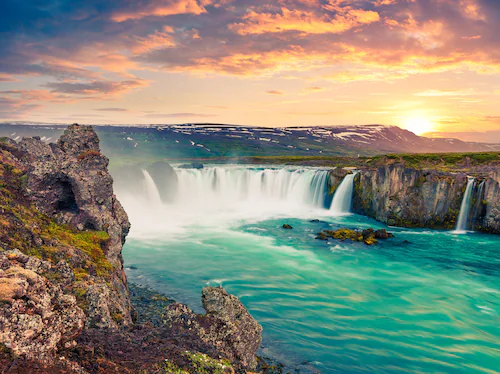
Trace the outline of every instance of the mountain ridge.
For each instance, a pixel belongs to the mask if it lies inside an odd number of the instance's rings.
[[[137,157],[141,153],[147,153],[149,158],[197,158],[253,156],[272,155],[343,156],[371,156],[389,153],[440,153],[463,152],[491,152],[500,150],[500,144],[468,142],[453,138],[431,138],[420,136],[399,127],[374,124],[366,125],[316,127],[312,126],[266,127],[205,123],[185,123],[187,124],[134,126],[99,125],[94,127],[101,138],[104,150],[113,153],[133,154]],[[25,136],[40,135],[42,140],[48,142],[61,134],[65,126],[57,124],[23,123],[0,123],[0,136],[7,136],[17,140]]]

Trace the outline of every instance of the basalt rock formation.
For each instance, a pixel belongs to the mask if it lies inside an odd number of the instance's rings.
[[[441,228],[446,229],[453,229],[456,223],[467,181],[466,175],[462,174],[453,175],[436,171],[429,171],[407,168],[402,165],[390,165],[376,169],[362,170],[355,178],[355,184],[353,200],[353,211],[365,215],[392,226]]]
[[[476,209],[474,209],[474,215],[473,219],[475,223],[475,230],[491,233],[500,234],[500,170],[492,170],[484,181],[484,190],[477,189],[474,197],[476,204]]]
[[[202,292],[207,315],[197,316],[185,306],[176,303],[166,309],[164,322],[155,326],[151,323],[135,323],[121,253],[130,225],[126,214],[113,193],[113,181],[108,171],[108,159],[100,153],[99,140],[91,127],[74,125],[68,127],[56,144],[47,144],[38,138],[29,138],[17,143],[9,139],[0,139],[0,373],[110,373],[205,372],[209,373],[242,372],[255,367],[255,354],[261,340],[261,327],[249,314],[237,298],[220,289],[206,289]],[[198,329],[185,330],[184,319],[170,319],[180,308],[199,325]]]
[[[464,173],[457,173],[411,168],[396,163],[376,168],[363,168],[355,178],[355,184],[353,194],[353,212],[367,216],[392,226],[429,228],[450,230],[455,228],[467,184],[468,176]],[[472,195],[472,207],[469,213],[468,221],[472,229],[489,233],[500,234],[500,173],[498,169],[492,169],[478,176]]]
[[[328,195],[333,195],[341,183],[345,176],[349,174],[350,172],[342,168],[337,168],[330,171],[328,181]]]

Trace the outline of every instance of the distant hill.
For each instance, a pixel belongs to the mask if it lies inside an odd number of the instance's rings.
[[[101,140],[103,151],[109,155],[119,155],[121,159],[152,160],[161,158],[176,159],[225,157],[268,156],[302,155],[307,156],[370,156],[391,153],[422,153],[477,152],[500,151],[500,144],[464,142],[457,139],[430,138],[418,136],[411,132],[394,126],[373,125],[326,127],[291,127],[273,128],[215,124],[184,124],[180,125],[134,126],[94,126]],[[43,140],[52,141],[61,134],[65,126],[52,124],[22,123],[1,123],[0,128],[0,136],[7,136],[17,140],[25,136],[40,136]]]

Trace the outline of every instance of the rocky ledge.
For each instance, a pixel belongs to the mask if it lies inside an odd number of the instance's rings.
[[[342,228],[337,230],[326,230],[322,231],[317,234],[316,239],[327,241],[329,238],[342,241],[350,240],[354,242],[362,242],[367,245],[373,245],[379,242],[377,240],[383,240],[395,237],[392,233],[388,232],[384,229],[375,230],[371,228],[360,230]]]
[[[165,303],[163,312],[151,322],[139,319],[131,304],[121,251],[130,226],[127,216],[113,192],[113,181],[108,171],[108,160],[100,151],[98,138],[92,127],[75,125],[68,127],[56,144],[47,144],[36,138],[23,139],[20,144],[8,139],[0,139],[0,372],[7,373],[241,373],[256,369],[256,351],[260,345],[262,329],[236,297],[219,288],[203,288],[202,299],[206,315],[197,315],[184,305],[169,301]]]

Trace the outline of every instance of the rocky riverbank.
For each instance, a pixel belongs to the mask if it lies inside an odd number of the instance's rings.
[[[130,292],[123,267],[122,247],[130,227],[127,215],[113,193],[113,181],[107,169],[108,159],[100,153],[99,140],[91,127],[71,125],[56,144],[46,144],[38,138],[24,139],[18,143],[4,138],[0,143],[0,371],[7,373],[216,373],[248,372],[257,368],[256,352],[260,344],[262,329],[237,298],[220,288],[203,288],[202,299],[206,314],[197,316],[187,306],[159,298],[164,313],[157,314],[151,307],[134,310],[130,301]]]

